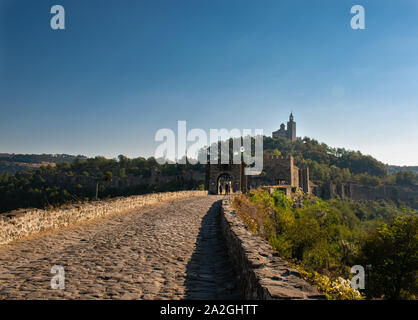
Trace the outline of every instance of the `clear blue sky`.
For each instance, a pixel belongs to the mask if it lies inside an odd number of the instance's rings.
[[[359,150],[386,163],[418,166],[418,0],[337,1],[333,0],[155,0],[95,1],[91,0],[13,1],[0,0],[0,152],[31,153],[60,153],[115,156],[121,153],[131,157],[152,155],[157,144],[154,140],[156,130],[166,127],[176,129],[178,120],[186,120],[189,128],[263,128],[266,135],[277,129],[293,109],[299,137],[308,136],[333,146]],[[54,31],[50,28],[50,7],[56,4],[64,5],[66,12],[66,30]],[[350,25],[350,7],[361,3],[366,9],[366,30],[351,30]]]

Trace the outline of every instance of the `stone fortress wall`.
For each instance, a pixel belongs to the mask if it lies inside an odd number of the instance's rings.
[[[261,175],[251,176],[248,178],[249,189],[256,189],[261,186],[278,186],[276,185],[288,186],[292,188],[300,188],[306,193],[311,193],[311,189],[309,177],[309,168],[305,167],[299,167],[295,165],[293,156],[281,156],[265,153],[263,156],[263,171]]]
[[[180,191],[178,192],[156,193],[143,195],[115,198],[109,200],[89,202],[87,203],[66,206],[61,208],[45,210],[37,209],[24,209],[13,211],[8,213],[0,214],[0,245],[8,243],[26,236],[55,229],[66,227],[76,223],[130,210],[138,209],[144,206],[156,204],[167,201],[190,197],[207,195],[207,191]]]
[[[324,295],[320,294],[317,290],[300,277],[298,271],[291,267],[289,263],[281,259],[268,243],[261,238],[251,233],[247,228],[242,220],[238,217],[230,204],[229,198],[222,201],[221,214],[221,227],[230,258],[236,270],[238,276],[238,280],[243,291],[245,299],[311,299],[325,299]]]
[[[206,176],[205,187],[209,194],[217,194],[219,185],[218,186],[219,178],[224,175],[231,177],[232,192],[247,192],[247,177],[244,173],[245,167],[241,164],[222,164],[206,164]]]

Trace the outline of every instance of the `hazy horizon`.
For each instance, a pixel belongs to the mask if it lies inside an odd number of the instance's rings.
[[[55,155],[64,154],[74,156],[85,156],[88,158],[93,158],[99,156],[104,157],[108,159],[117,159],[119,155],[123,155],[129,158],[136,158],[141,157],[145,158],[154,157],[154,154],[133,154],[135,153],[129,154],[99,154],[89,153],[85,154],[74,152],[76,153],[62,152],[11,152],[0,150],[0,155],[1,153],[14,154],[34,154],[38,155],[45,154],[57,154]],[[354,152],[360,151],[364,155],[369,155],[375,158],[380,161],[386,165],[405,166],[409,167],[412,166],[418,166],[418,163],[412,164],[406,164],[408,165],[401,164],[387,163],[377,158],[371,154],[364,153],[360,150],[350,149],[343,146],[332,146],[323,141],[317,141],[321,144],[324,143],[328,145],[329,147],[334,148],[343,148],[349,151],[356,151]],[[318,140],[313,137],[307,137],[315,140]],[[305,137],[297,137],[302,139]]]

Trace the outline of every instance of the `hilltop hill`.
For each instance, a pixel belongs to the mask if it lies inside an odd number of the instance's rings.
[[[364,155],[359,151],[347,150],[343,148],[333,148],[324,143],[319,143],[317,140],[306,137],[302,139],[298,137],[295,142],[287,139],[279,138],[264,137],[264,151],[279,152],[283,155],[293,155],[297,164],[304,165],[309,167],[312,180],[317,183],[322,183],[326,181],[343,182],[348,182],[359,176],[366,176],[375,177],[379,179],[386,177],[388,172],[384,164],[369,155]]]
[[[389,174],[391,174],[400,171],[411,171],[415,173],[416,174],[418,174],[418,166],[400,166],[385,164],[386,169],[387,169]]]

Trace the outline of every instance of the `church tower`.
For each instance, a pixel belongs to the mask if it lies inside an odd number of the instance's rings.
[[[294,122],[294,118],[292,113],[291,112],[289,119],[289,120],[287,123],[287,131],[288,139],[292,140],[290,141],[295,141],[296,139],[296,122]]]
[[[285,125],[282,123],[279,130],[273,132],[272,135],[273,138],[281,138],[290,139],[291,141],[295,141],[296,139],[296,122],[294,122],[294,118],[292,112],[287,123],[287,127],[285,130]]]

